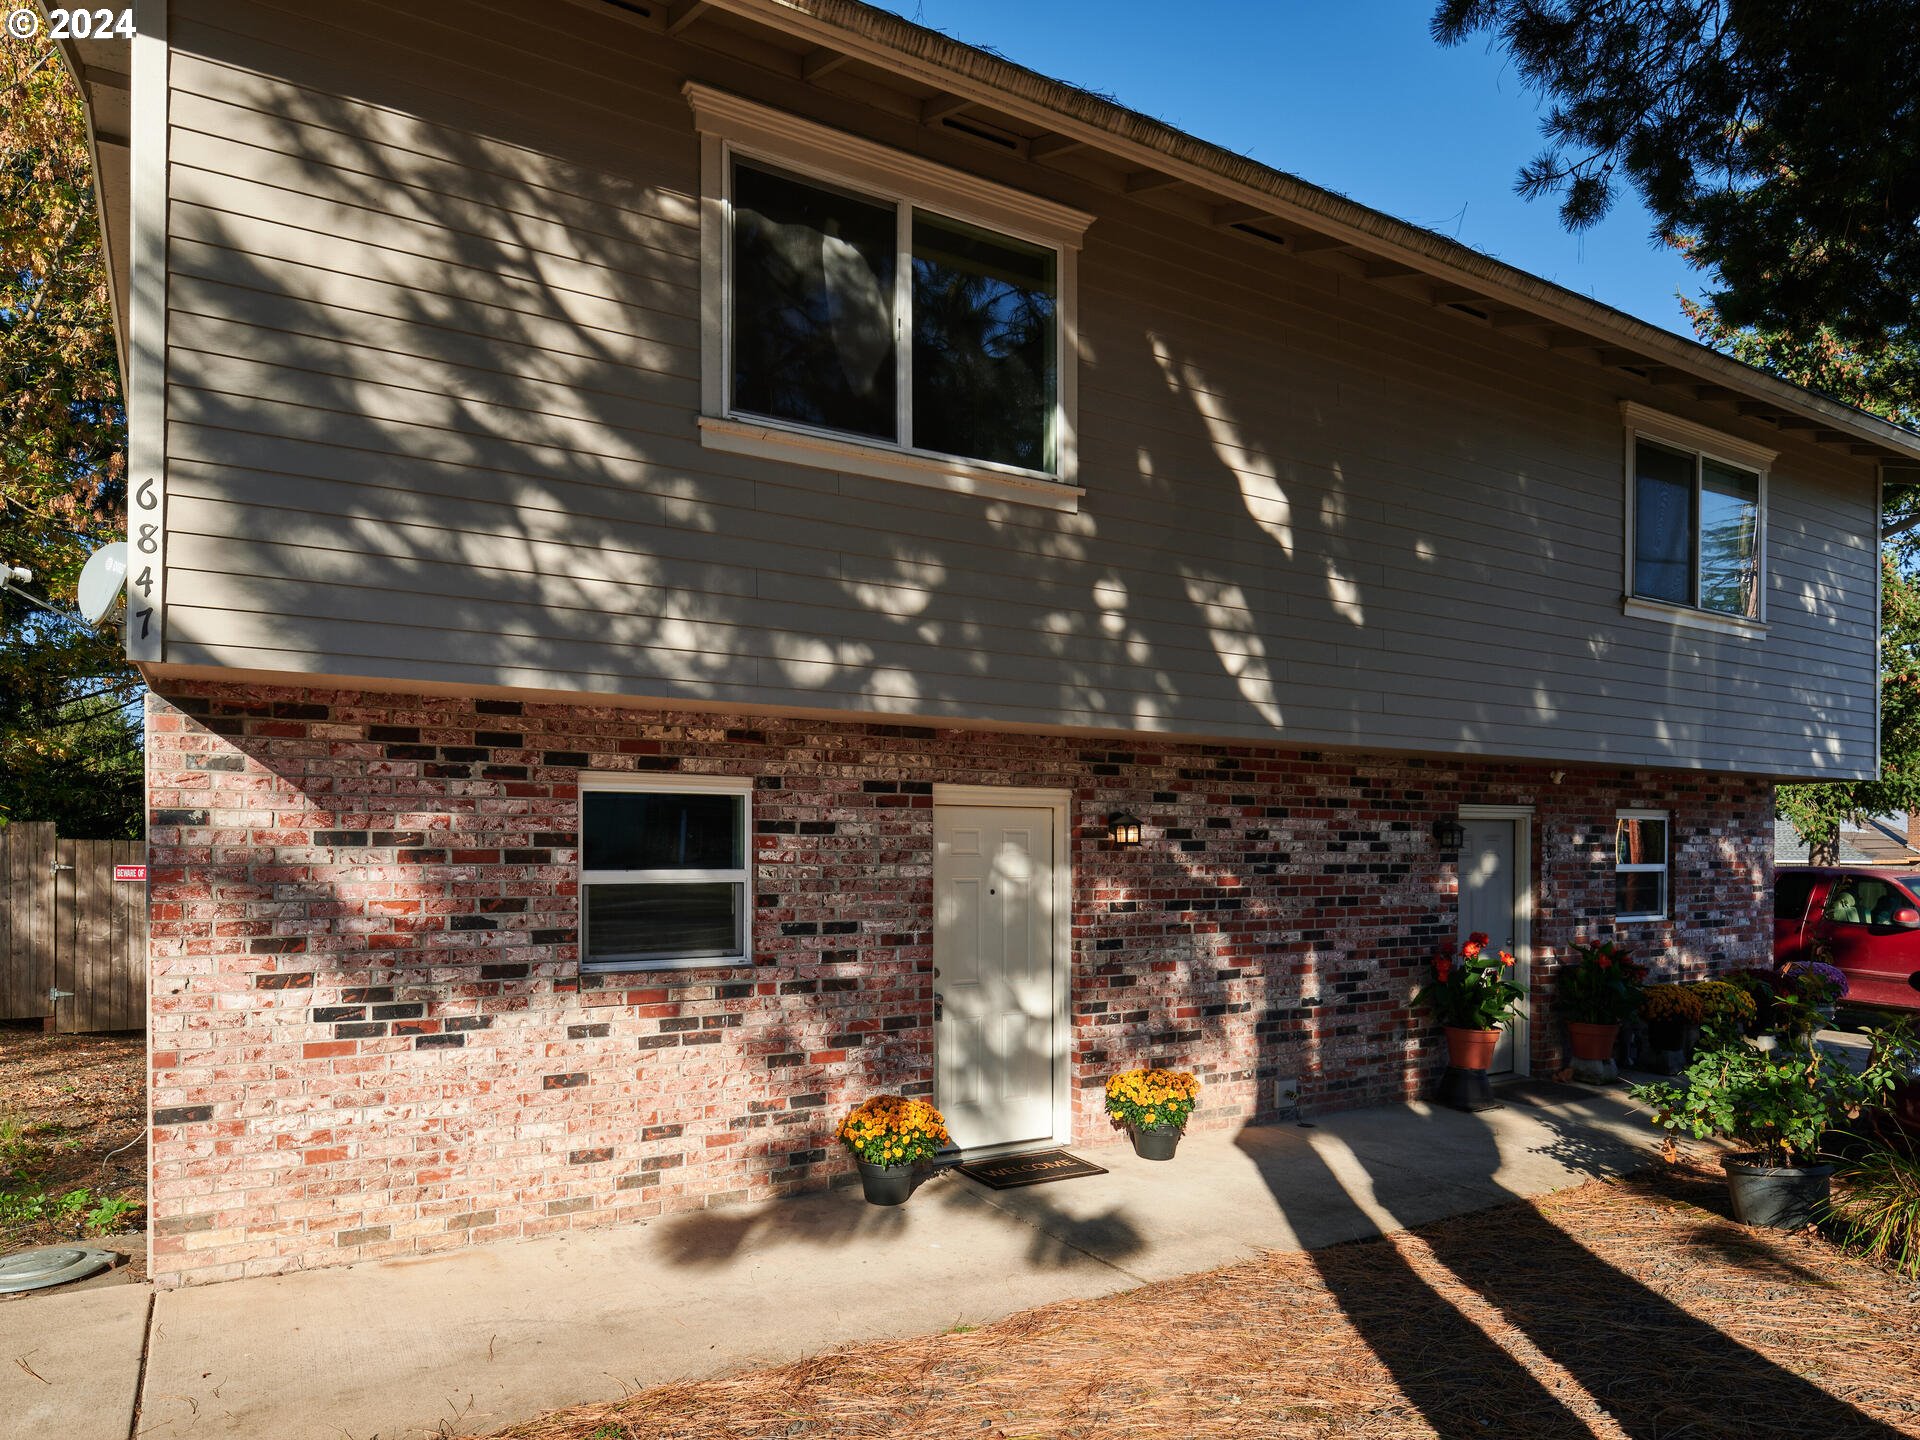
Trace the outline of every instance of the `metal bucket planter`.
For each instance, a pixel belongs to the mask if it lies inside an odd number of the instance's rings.
[[[1788,1229],[1800,1229],[1824,1219],[1834,1165],[1772,1166],[1761,1163],[1756,1155],[1738,1155],[1723,1159],[1735,1218],[1742,1224]]]
[[[914,1166],[910,1162],[883,1167],[857,1158],[857,1164],[866,1201],[871,1204],[885,1206],[896,1206],[904,1203],[911,1195]]]
[[[1169,1161],[1173,1159],[1183,1131],[1177,1128],[1152,1128],[1128,1127],[1135,1153],[1141,1158],[1153,1161]]]

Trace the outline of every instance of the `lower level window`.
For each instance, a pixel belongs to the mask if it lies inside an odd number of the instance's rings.
[[[587,968],[646,968],[746,962],[749,957],[748,840],[749,781],[695,777],[655,782],[615,777],[583,778],[581,784],[581,955]]]
[[[1667,813],[1659,811],[1625,810],[1617,812],[1615,852],[1616,864],[1616,920],[1659,920],[1667,918],[1669,894],[1669,823]]]

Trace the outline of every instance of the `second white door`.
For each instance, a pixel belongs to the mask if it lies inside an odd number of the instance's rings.
[[[1464,821],[1465,839],[1459,858],[1459,937],[1462,942],[1475,931],[1488,935],[1494,948],[1517,952],[1516,827],[1511,819],[1471,819]],[[1516,1069],[1515,1026],[1503,1026],[1490,1073],[1509,1074]],[[1525,985],[1525,969],[1518,964],[1508,977]]]

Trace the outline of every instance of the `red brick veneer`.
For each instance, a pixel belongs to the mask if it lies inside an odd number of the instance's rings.
[[[1298,1078],[1307,1112],[1411,1096],[1436,1073],[1435,1036],[1408,1016],[1406,995],[1455,926],[1454,873],[1429,836],[1432,820],[1465,801],[1535,805],[1536,1069],[1558,1064],[1559,1026],[1547,1022],[1551,969],[1571,937],[1611,933],[1610,837],[1615,806],[1673,810],[1676,924],[1628,927],[1624,938],[1677,973],[1759,961],[1769,952],[1771,793],[1768,783],[1702,773],[1553,767],[792,719],[656,712],[613,707],[179,683],[150,698],[154,1273],[164,1281],[208,1280],[455,1246],[817,1187],[848,1166],[830,1136],[842,1108],[876,1089],[931,1090],[931,793],[936,782],[1064,787],[1073,791],[1073,1135],[1084,1144],[1106,1134],[1099,1089],[1112,1068],[1150,1060],[1195,1068],[1208,1086],[1196,1124],[1231,1126],[1274,1108],[1277,1078]],[[751,968],[582,976],[575,961],[576,776],[582,768],[755,776],[756,964]],[[1105,841],[1106,815],[1125,807],[1147,822],[1142,847],[1118,852]]]

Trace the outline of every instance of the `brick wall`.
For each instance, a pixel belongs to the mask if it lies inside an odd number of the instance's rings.
[[[1547,767],[644,711],[628,708],[191,684],[150,697],[154,1273],[165,1281],[206,1280],[438,1249],[817,1187],[848,1167],[830,1134],[843,1107],[875,1090],[931,1091],[932,787],[939,782],[1065,787],[1074,793],[1073,1048],[1076,1142],[1107,1137],[1099,1090],[1111,1068],[1152,1060],[1195,1068],[1208,1084],[1198,1123],[1232,1126],[1273,1106],[1277,1078],[1297,1078],[1307,1111],[1408,1097],[1436,1074],[1436,1036],[1408,1015],[1405,996],[1455,929],[1454,874],[1428,833],[1462,802],[1535,805],[1536,993],[1544,1017],[1553,960],[1573,937],[1611,933],[1609,847],[1615,806],[1669,807],[1676,827],[1675,924],[1630,927],[1626,939],[1674,973],[1759,961],[1770,948],[1770,786],[1698,773],[1570,769],[1556,785]],[[575,960],[576,777],[582,768],[754,776],[755,966],[582,976]],[[1147,822],[1139,850],[1111,849],[1104,822],[1118,808]],[[1558,1065],[1559,1027],[1535,1025],[1536,1068]]]

